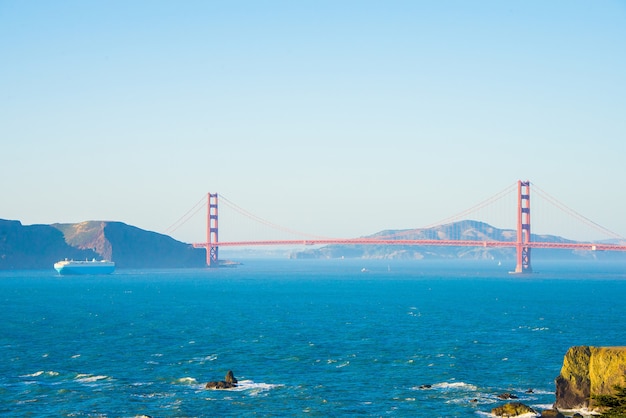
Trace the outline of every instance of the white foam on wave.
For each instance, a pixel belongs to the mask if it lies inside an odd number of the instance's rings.
[[[477,386],[463,382],[443,382],[432,385],[431,388],[436,389],[453,390],[477,391]]]
[[[103,375],[82,374],[78,374],[75,378],[76,381],[83,383],[91,383],[96,382],[102,380],[109,379],[109,376]]]
[[[413,390],[424,390],[437,392],[437,396],[441,396],[446,404],[468,405],[469,403],[473,403],[477,405],[481,405],[494,403],[496,399],[490,399],[483,394],[476,385],[464,382],[452,381],[431,384],[433,385],[423,385],[410,388]]]
[[[43,374],[45,372],[43,371],[39,371],[29,374],[19,376],[21,377],[37,377]]]
[[[259,383],[255,382],[251,380],[239,380],[236,387],[229,390],[234,391],[238,391],[242,392],[244,391],[248,392],[252,395],[254,395],[271,390],[275,388],[285,386],[281,384],[272,384],[259,382]]]
[[[177,379],[173,382],[176,384],[193,385],[197,385],[198,383],[196,379],[192,377],[184,377],[182,378]]]
[[[23,378],[28,377],[38,377],[43,375],[52,377],[60,375],[58,374],[60,373],[53,371],[39,371],[29,374],[19,376]]]
[[[551,329],[548,327],[528,326],[519,326],[518,329],[524,330],[528,330],[532,332],[543,331],[548,331]]]
[[[203,364],[206,362],[214,361],[218,358],[217,354],[213,354],[202,357],[195,357],[190,360],[189,363],[198,363]]]
[[[554,391],[542,390],[533,389],[533,390],[532,394],[545,395],[554,395],[555,393]],[[529,394],[531,394],[530,392]]]
[[[559,409],[559,411],[565,414],[572,415],[576,413],[578,413],[586,417],[591,416],[599,416],[600,414],[599,412],[588,410],[590,409],[584,408],[580,408],[582,409]]]

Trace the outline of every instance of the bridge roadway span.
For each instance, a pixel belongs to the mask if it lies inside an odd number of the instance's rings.
[[[211,245],[217,247],[252,246],[293,245],[329,245],[333,244],[340,245],[390,245],[431,246],[453,246],[476,247],[510,247],[514,248],[520,244],[514,241],[492,241],[470,240],[397,240],[362,238],[356,238],[354,239],[324,239],[290,240],[242,241],[213,242]],[[588,243],[568,243],[546,242],[531,242],[521,244],[525,247],[534,248],[557,249],[564,249],[600,251],[626,251],[626,246],[608,244]],[[206,243],[194,245],[198,247],[206,247]]]

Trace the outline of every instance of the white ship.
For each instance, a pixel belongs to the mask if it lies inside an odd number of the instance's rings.
[[[113,272],[115,268],[115,263],[111,261],[105,260],[97,261],[94,259],[90,261],[87,260],[83,261],[77,261],[65,259],[54,264],[54,267],[57,272],[62,275],[77,275],[94,274],[92,275],[101,274],[109,274]]]

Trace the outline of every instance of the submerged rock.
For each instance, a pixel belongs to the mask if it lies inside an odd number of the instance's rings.
[[[537,412],[530,407],[526,405],[519,402],[511,402],[503,405],[492,409],[491,414],[498,417],[514,417],[526,414],[533,414],[537,415]]]
[[[600,395],[612,395],[615,391],[615,386],[626,386],[626,347],[606,347],[574,346],[569,349],[565,355],[560,375],[556,379],[556,397],[555,408],[564,410],[587,409],[592,410],[597,409],[593,397]]]
[[[224,381],[213,381],[206,383],[205,388],[208,389],[229,389],[237,387],[238,380],[234,376],[233,371],[229,370],[226,375]]]

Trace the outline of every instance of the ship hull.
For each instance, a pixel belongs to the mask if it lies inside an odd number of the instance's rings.
[[[111,274],[115,269],[115,263],[107,261],[66,261],[68,260],[54,263],[54,267],[57,272],[62,275],[96,275]]]

